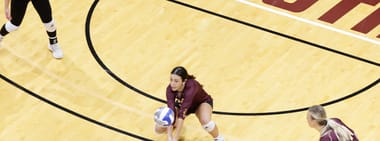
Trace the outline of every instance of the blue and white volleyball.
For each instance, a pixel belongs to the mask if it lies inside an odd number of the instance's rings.
[[[173,110],[169,109],[171,108],[165,107],[162,107],[158,108],[155,112],[154,116],[154,120],[158,125],[165,126],[169,126],[173,124],[174,120],[174,114]]]

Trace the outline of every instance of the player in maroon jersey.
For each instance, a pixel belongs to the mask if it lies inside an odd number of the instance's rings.
[[[307,115],[307,120],[310,127],[314,128],[320,132],[320,141],[358,141],[358,139],[353,130],[343,123],[340,119],[336,118],[327,118],[326,113],[323,107],[319,105],[314,105],[309,108]]]
[[[217,141],[224,141],[223,136],[219,134],[218,128],[215,123],[215,122],[211,120],[213,104],[213,100],[210,95],[208,95],[199,82],[194,79],[196,78],[192,75],[189,75],[184,67],[179,66],[174,68],[171,72],[170,79],[170,83],[167,88],[166,92],[167,102],[168,107],[175,111],[176,115],[176,119],[173,125],[166,128],[158,125],[155,126],[155,131],[158,133],[162,133],[167,132],[169,140],[177,141],[183,126],[184,120],[188,114],[194,113],[199,120],[203,128]],[[175,134],[172,133],[175,126]]]

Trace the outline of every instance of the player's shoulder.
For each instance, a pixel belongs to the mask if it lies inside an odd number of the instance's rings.
[[[338,141],[336,135],[335,137],[335,133],[331,130],[328,131],[320,137],[320,141]]]
[[[172,90],[171,86],[169,84],[166,89],[166,93],[169,94],[173,94],[174,92]]]
[[[201,83],[194,79],[188,79],[186,83],[186,86],[189,87],[202,88],[202,85],[200,84]]]
[[[344,123],[341,119],[334,117],[335,118],[330,118],[330,120],[332,120],[339,124],[344,125]]]
[[[336,117],[333,117],[329,119],[336,121],[340,121],[342,120]]]
[[[192,85],[196,85],[200,83],[196,80],[194,79],[189,79],[185,81],[187,82],[185,83]]]

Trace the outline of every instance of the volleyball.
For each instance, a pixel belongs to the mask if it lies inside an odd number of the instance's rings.
[[[158,125],[165,126],[169,126],[173,124],[174,120],[174,114],[173,110],[169,109],[171,108],[165,107],[161,107],[157,109],[154,114],[154,120]]]

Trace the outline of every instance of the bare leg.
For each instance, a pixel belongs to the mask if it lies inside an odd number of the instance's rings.
[[[201,124],[201,125],[205,125],[208,124],[211,120],[212,112],[212,108],[210,104],[206,103],[202,103],[198,108],[196,112],[196,115],[198,119]],[[213,130],[208,133],[214,138],[218,137],[219,135],[218,126],[217,128],[216,124]]]

